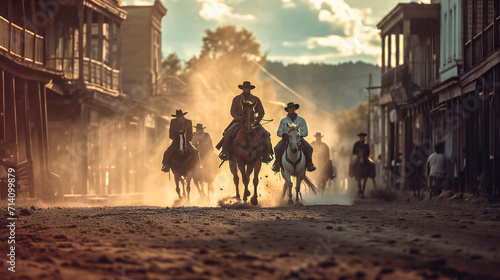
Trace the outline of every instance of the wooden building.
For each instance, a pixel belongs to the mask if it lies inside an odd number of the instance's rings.
[[[489,194],[498,194],[500,186],[500,144],[500,99],[497,92],[500,88],[500,5],[498,1],[452,0],[448,1],[434,1],[429,5],[415,4],[399,4],[376,25],[381,30],[382,42],[382,88],[380,97],[376,101],[382,111],[383,159],[389,177],[396,177],[401,180],[397,183],[406,184],[416,166],[412,159],[411,149],[412,145],[424,147],[427,154],[433,151],[433,145],[439,142],[445,143],[445,155],[448,161],[446,169],[446,187],[457,192],[479,192]],[[391,165],[399,151],[402,155],[400,168],[395,170]],[[397,49],[400,44],[404,52],[401,59],[401,51]]]
[[[48,129],[47,120],[47,83],[54,79],[59,79],[62,75],[61,70],[49,68],[45,50],[47,39],[47,30],[44,25],[36,21],[42,20],[36,16],[47,16],[46,10],[34,1],[24,0],[5,0],[0,2],[0,142],[8,143],[13,149],[13,157],[9,160],[18,169],[17,186],[17,197],[42,197],[52,196],[55,191],[50,183],[54,176],[49,169]]]
[[[455,106],[460,106],[465,130],[463,137],[464,145],[464,176],[465,184],[463,184],[467,191],[499,194],[500,188],[500,65],[500,6],[499,1],[489,0],[478,1],[464,0],[462,4],[463,11],[462,16],[463,28],[462,32],[463,64],[463,72],[460,77],[460,84],[464,95],[456,101]]]
[[[380,108],[381,136],[381,162],[386,172],[383,176],[389,184],[397,186],[404,186],[416,169],[410,163],[410,155],[414,147],[421,145],[426,141],[439,141],[433,138],[429,112],[437,103],[437,99],[432,93],[432,89],[439,81],[439,69],[438,64],[440,52],[439,34],[440,12],[440,5],[434,4],[400,3],[383,18],[376,26],[381,31],[382,47],[382,82],[380,96],[376,102]]]
[[[51,13],[46,25],[46,59],[48,68],[63,72],[63,76],[52,81],[48,98],[49,146],[52,170],[62,177],[63,186],[59,194],[65,195],[76,194],[101,194],[120,193],[123,168],[121,157],[124,153],[117,152],[126,149],[124,141],[129,119],[126,97],[122,92],[121,83],[121,25],[127,13],[121,8],[116,0],[70,0],[57,3],[58,7]]]

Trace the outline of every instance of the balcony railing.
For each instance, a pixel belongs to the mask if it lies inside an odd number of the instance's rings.
[[[98,61],[90,59],[86,57],[84,59],[84,65],[83,78],[86,82],[95,84],[100,85],[106,89],[115,90],[119,90],[120,72],[118,69],[114,69],[109,66]]]
[[[25,61],[43,65],[43,55],[44,37],[8,21],[8,20],[0,16],[0,48],[15,56],[19,57]]]

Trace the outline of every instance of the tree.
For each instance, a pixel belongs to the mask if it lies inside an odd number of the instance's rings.
[[[176,53],[171,53],[164,59],[163,60],[161,64],[164,74],[169,75],[176,75],[180,73],[182,69],[182,64],[181,60]]]
[[[274,95],[273,84],[269,81],[260,82],[258,77],[259,69],[256,63],[265,63],[266,56],[260,52],[260,45],[251,32],[244,28],[238,29],[234,26],[221,26],[213,30],[206,30],[205,35],[202,39],[202,45],[200,53],[188,61],[186,69],[187,90],[189,96],[195,96],[194,101],[189,103],[191,110],[196,112],[199,118],[210,124],[212,131],[221,131],[226,127],[230,117],[229,111],[233,97],[240,92],[237,86],[244,81],[249,81],[256,86],[254,93],[261,97],[265,96],[271,99]],[[266,115],[272,108],[266,107]]]

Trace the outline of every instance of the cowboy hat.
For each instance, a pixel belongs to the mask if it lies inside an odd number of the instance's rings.
[[[178,117],[183,116],[187,114],[187,112],[184,113],[183,111],[182,113],[182,109],[178,109],[180,110],[176,110],[176,114],[174,115],[170,115],[173,117]]]
[[[363,132],[361,132],[357,134],[358,137],[367,136],[367,134]]]
[[[192,126],[198,130],[202,130],[207,128],[202,126],[204,125],[203,124],[199,123],[195,126]]]
[[[242,89],[244,88],[248,88],[253,89],[256,87],[253,85],[248,81],[244,81],[242,85],[238,85],[238,88]]]
[[[293,107],[295,107],[295,110],[299,109],[300,105],[298,104],[293,103],[295,102],[290,102],[286,105],[288,106],[283,109],[288,112],[288,108],[289,109]]]
[[[321,138],[325,136],[323,135],[319,132],[316,132],[314,136],[317,137],[321,137]]]

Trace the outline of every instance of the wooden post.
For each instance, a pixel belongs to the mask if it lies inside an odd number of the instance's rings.
[[[404,19],[406,20],[403,20],[403,45],[404,43],[403,49],[404,47],[403,54],[403,64],[410,66],[409,64],[412,63],[409,61],[410,51],[410,22],[408,19]]]
[[[75,54],[75,56],[78,55],[79,67],[79,71],[78,69],[79,75],[78,80],[81,82],[85,81],[84,80],[83,74],[84,70],[84,58],[83,60],[84,54],[83,44],[84,36],[83,38],[84,20],[84,10],[85,8],[82,3],[77,6],[78,12],[79,25],[78,28],[79,32],[78,37],[78,54]]]
[[[90,8],[86,8],[87,21],[86,24],[86,53],[88,57],[89,58],[87,68],[88,66],[88,82],[92,82],[92,62],[91,64],[92,58],[91,46],[92,44],[92,11]]]
[[[31,198],[35,197],[35,193],[33,177],[34,176],[33,169],[32,141],[31,134],[31,128],[30,130],[31,124],[29,110],[28,86],[27,80],[23,79],[23,88],[24,86],[23,92],[24,96],[25,120],[25,129],[26,137],[25,141],[26,149],[26,153],[27,161],[32,165],[27,165],[31,176],[31,180],[28,187],[29,191],[29,195]]]
[[[98,59],[100,62],[101,63],[100,68],[101,69],[97,71],[100,71],[100,80],[98,83],[98,84],[103,85],[103,63],[104,65],[103,52],[103,14],[99,14],[98,17]]]
[[[117,64],[116,68],[120,71],[118,75],[118,84],[117,82],[118,87],[117,90],[120,91],[121,91],[122,78],[121,67],[121,44],[122,46],[121,39],[122,41],[121,32],[121,25],[119,24],[116,25],[117,30],[115,31],[117,31],[116,36],[117,34]]]
[[[392,34],[390,33],[386,36],[388,36],[388,44],[387,48],[388,52],[387,53],[387,65],[388,69],[391,69],[392,67]]]
[[[115,60],[113,51],[115,42],[114,36],[115,36],[114,30],[116,25],[115,22],[110,22],[109,29],[108,48],[110,49],[108,50],[109,56],[109,65],[111,70],[109,73],[110,77],[109,82],[110,80],[110,84],[108,86],[109,89],[113,89],[113,72],[114,66],[113,68],[114,60]]]
[[[396,57],[395,62],[395,66],[397,67],[399,66],[400,54],[400,34],[399,29],[396,35],[395,46],[396,47],[395,52]]]
[[[40,126],[39,141],[38,145],[39,149],[41,162],[40,164],[41,168],[42,184],[43,189],[47,188],[48,184],[49,167],[48,162],[47,155],[48,157],[47,150],[48,143],[47,139],[46,122],[47,121],[44,108],[45,104],[44,93],[41,92],[45,90],[45,88],[42,82],[37,82],[37,93],[39,110]]]
[[[385,51],[385,36],[387,35],[381,35],[382,45],[382,55],[381,59],[382,65],[382,73],[383,75],[386,71],[385,70],[386,61],[385,60],[386,49]]]

